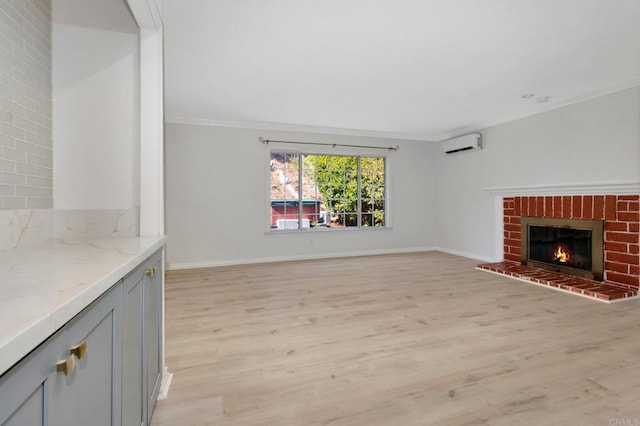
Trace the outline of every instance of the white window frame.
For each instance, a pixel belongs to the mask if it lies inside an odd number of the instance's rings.
[[[312,232],[377,232],[391,229],[391,195],[389,189],[391,187],[390,183],[391,169],[391,156],[382,153],[378,150],[374,150],[366,148],[356,150],[338,146],[333,147],[329,146],[320,146],[309,149],[296,149],[288,145],[273,143],[265,145],[265,204],[265,233],[270,234],[307,233]],[[356,156],[357,157],[375,157],[384,158],[385,167],[384,176],[385,207],[384,211],[385,217],[385,222],[384,226],[356,226],[335,228],[329,227],[317,227],[290,229],[284,229],[276,230],[271,228],[271,177],[270,162],[272,153],[281,153],[303,155]]]

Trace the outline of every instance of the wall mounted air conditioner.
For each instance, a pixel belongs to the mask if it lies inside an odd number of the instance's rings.
[[[482,135],[479,133],[473,133],[446,140],[442,142],[442,149],[445,154],[451,154],[464,151],[476,150],[477,149],[482,149]]]

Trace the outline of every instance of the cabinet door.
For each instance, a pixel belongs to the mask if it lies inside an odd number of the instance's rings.
[[[162,370],[161,359],[161,341],[162,253],[158,252],[145,261],[124,280],[124,318],[123,341],[123,378],[122,401],[122,426],[138,425],[149,425],[159,390]]]
[[[55,426],[94,425],[120,425],[120,348],[122,287],[117,285],[82,312],[0,378],[0,424],[22,426],[40,425]],[[66,373],[58,371],[57,364],[64,359],[72,361]],[[85,349],[79,351],[78,347],[82,342]]]
[[[57,377],[56,366],[60,358],[64,356],[66,347],[63,332],[58,332],[7,372],[0,377],[0,424],[4,426],[41,426],[49,423],[47,409],[53,384]]]
[[[4,426],[29,426],[44,425],[44,411],[43,407],[44,395],[44,385],[40,386],[16,409],[6,421],[1,424]]]
[[[118,286],[74,324],[70,330],[70,334],[76,346],[86,341],[87,348],[85,356],[77,360],[76,365],[78,401],[78,425],[120,425],[121,359],[121,343],[119,339],[121,335],[122,305],[122,286]]]
[[[50,392],[51,398],[49,406],[51,426],[68,425],[117,426],[121,424],[121,342],[120,338],[122,330],[122,285],[117,285],[82,312],[65,327],[67,350],[67,355],[75,353],[75,370],[67,376],[59,374],[54,382],[55,386]]]
[[[123,426],[142,425],[146,422],[143,384],[146,376],[143,372],[143,306],[144,274],[137,269],[123,281],[124,301],[123,318],[124,322],[123,333],[123,359],[122,422]]]
[[[162,361],[161,356],[162,352],[161,343],[162,323],[161,319],[162,313],[162,288],[163,276],[162,253],[158,251],[151,259],[151,265],[147,270],[145,274],[145,327],[146,359],[147,381],[146,385],[147,409],[147,424],[151,424],[151,419],[161,384],[162,370]],[[148,273],[150,268],[153,272],[152,274]]]

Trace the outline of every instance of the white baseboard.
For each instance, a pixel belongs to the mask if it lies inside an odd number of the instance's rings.
[[[169,389],[172,382],[173,377],[173,373],[169,373],[167,367],[165,366],[162,377],[161,385],[158,396],[158,400],[163,400],[167,398],[168,396]]]
[[[489,263],[490,262],[498,262],[503,259],[496,259],[471,253],[439,247],[429,246],[424,247],[416,247],[396,249],[366,250],[349,252],[293,256],[269,257],[249,259],[233,259],[217,261],[192,262],[182,263],[169,263],[165,266],[167,270],[177,270],[194,269],[237,265],[280,262],[334,258],[379,255],[437,251]]]
[[[499,262],[503,259],[497,259],[472,253],[461,251],[445,248],[439,247],[435,247],[434,250],[440,251],[446,253],[463,257],[489,263]]]
[[[217,261],[192,262],[186,263],[169,263],[165,266],[167,270],[175,270],[203,268],[238,265],[248,264],[267,263],[306,260],[333,258],[351,257],[390,254],[394,254],[418,252],[438,251],[439,249],[435,247],[410,247],[412,248],[371,250],[365,250],[349,252],[319,254],[311,255],[269,257],[249,259],[233,259]]]

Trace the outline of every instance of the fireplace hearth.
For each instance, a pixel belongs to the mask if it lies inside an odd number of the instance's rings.
[[[503,196],[503,262],[477,265],[479,269],[511,277],[515,279],[607,302],[637,298],[640,285],[640,195],[624,194],[620,195],[603,195]],[[540,240],[543,246],[540,257],[532,251],[533,261],[529,254],[528,243],[524,246],[521,241],[529,236],[528,228],[524,232],[521,224],[527,217],[542,219],[576,220],[576,223],[551,223],[550,228],[560,228],[536,238]],[[585,242],[585,235],[581,232],[566,235],[565,231],[568,227],[583,231],[590,228],[584,226],[589,220],[602,223],[603,231],[590,230],[591,243]],[[589,263],[589,243],[591,247],[591,272],[594,278],[583,278],[583,272],[569,275],[570,271],[586,271]],[[531,261],[545,264],[546,268],[527,265]],[[530,223],[533,226],[548,226],[542,223]],[[551,238],[557,241],[549,248]],[[603,241],[600,247],[596,241]]]
[[[521,264],[598,281],[603,280],[603,221],[595,220],[559,219],[539,217],[524,217],[521,221]]]

